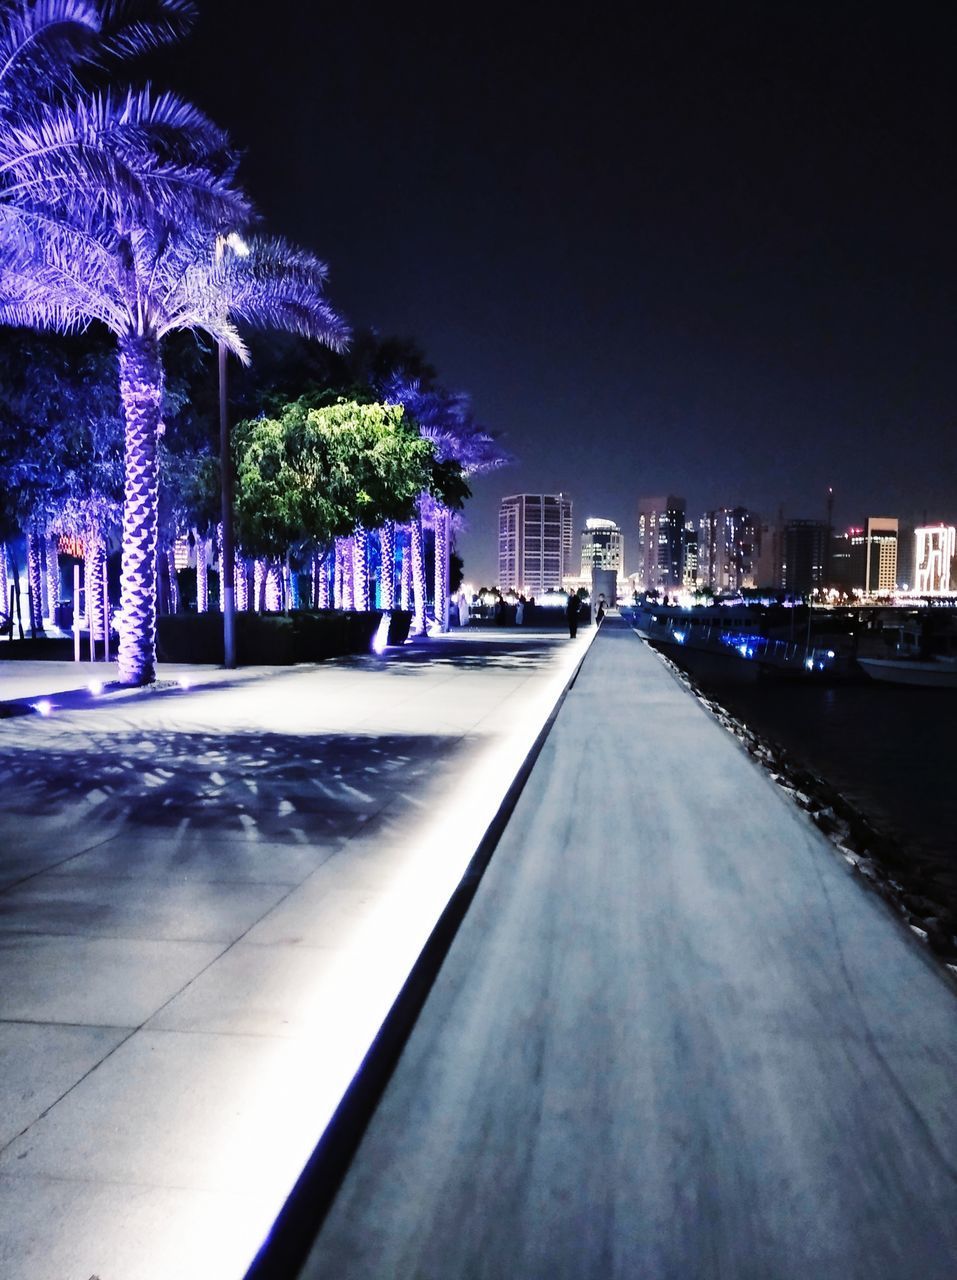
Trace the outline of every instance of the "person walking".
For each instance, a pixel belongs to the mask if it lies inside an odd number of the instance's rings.
[[[606,603],[604,594],[600,594],[597,607],[596,618],[596,625],[600,625],[605,614],[606,608]]]
[[[568,624],[570,638],[574,639],[577,635],[579,612],[579,599],[576,592],[569,592],[566,608],[566,616]]]

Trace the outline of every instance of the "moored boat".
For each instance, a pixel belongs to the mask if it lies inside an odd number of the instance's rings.
[[[957,657],[947,656],[936,656],[924,660],[906,657],[857,657],[858,664],[871,679],[886,683],[933,688],[957,688]]]

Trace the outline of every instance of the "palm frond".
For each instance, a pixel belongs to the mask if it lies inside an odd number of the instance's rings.
[[[74,68],[81,63],[97,63],[130,58],[181,39],[194,26],[198,11],[192,0],[6,0],[0,6],[0,104],[7,106],[40,96],[74,82]]]
[[[0,206],[0,297],[7,315],[14,306],[18,322],[38,328],[72,329],[97,318],[116,334],[130,326],[130,313],[122,288],[115,244],[105,243],[88,228],[60,222],[47,211]]]
[[[0,92],[4,106],[70,80],[72,64],[88,55],[92,40],[101,30],[101,13],[98,5],[89,0],[8,0],[0,6]]]
[[[103,56],[128,59],[150,50],[176,42],[188,34],[195,24],[198,14],[197,6],[190,0],[154,0],[150,5],[143,0],[106,0],[101,4],[102,22],[101,44]]]
[[[350,337],[347,325],[323,296],[328,268],[314,256],[276,239],[257,238],[250,240],[248,256],[241,257],[227,251],[217,259],[209,244],[182,241],[168,254],[164,331],[182,327],[203,327],[220,341],[236,322],[254,328],[275,328],[313,338],[339,351]]]
[[[385,383],[384,394],[387,402],[403,405],[423,436],[432,442],[438,461],[457,461],[466,475],[481,473],[509,464],[512,458],[498,445],[494,435],[475,423],[471,400],[465,393],[451,392],[439,387],[424,387],[419,379],[410,379],[397,372]]]
[[[51,204],[95,200],[111,205],[118,221],[132,221],[136,204],[179,218],[200,217],[225,225],[250,218],[250,203],[235,183],[238,159],[229,144],[228,136],[193,106],[172,93],[155,94],[149,89],[86,95],[57,106],[39,104],[30,115],[10,122],[0,133],[0,176],[4,181],[2,199]]]

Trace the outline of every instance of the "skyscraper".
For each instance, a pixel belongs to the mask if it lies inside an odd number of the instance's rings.
[[[685,519],[685,499],[674,495],[640,498],[638,513],[638,580],[643,591],[676,589],[683,584],[683,534]]]
[[[539,595],[552,588],[560,588],[570,564],[573,538],[571,498],[561,493],[556,495],[534,494],[518,494],[503,498],[500,510],[499,543],[499,584],[503,590],[513,590],[528,595]]]
[[[685,521],[682,537],[683,543],[683,587],[690,592],[696,590],[699,584],[699,535],[692,521]]]
[[[590,579],[593,568],[612,570],[619,576],[623,573],[623,536],[621,530],[613,520],[592,517],[587,519],[581,534],[581,579]]]
[[[785,590],[792,595],[805,595],[824,587],[824,574],[828,556],[829,525],[827,521],[800,519],[787,521],[784,533],[784,550],[783,579]]]
[[[758,556],[759,528],[756,517],[747,508],[737,507],[732,509],[725,508],[705,513],[700,519],[698,544],[699,578],[715,594],[735,592],[755,586],[755,569]]]
[[[951,572],[957,538],[955,527],[941,524],[936,526],[923,526],[915,529],[915,561],[914,590],[919,594],[948,594],[952,588]]]
[[[863,530],[853,535],[851,541],[852,586],[866,595],[886,594],[895,591],[897,583],[897,563],[898,519],[886,517],[867,517]]]

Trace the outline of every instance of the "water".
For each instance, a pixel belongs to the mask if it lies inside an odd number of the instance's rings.
[[[801,764],[836,788],[862,813],[918,859],[938,864],[944,880],[957,891],[957,691],[926,690],[874,685],[816,686],[802,681],[777,683],[770,681],[755,684],[706,688],[707,693],[763,736],[780,744]]]

